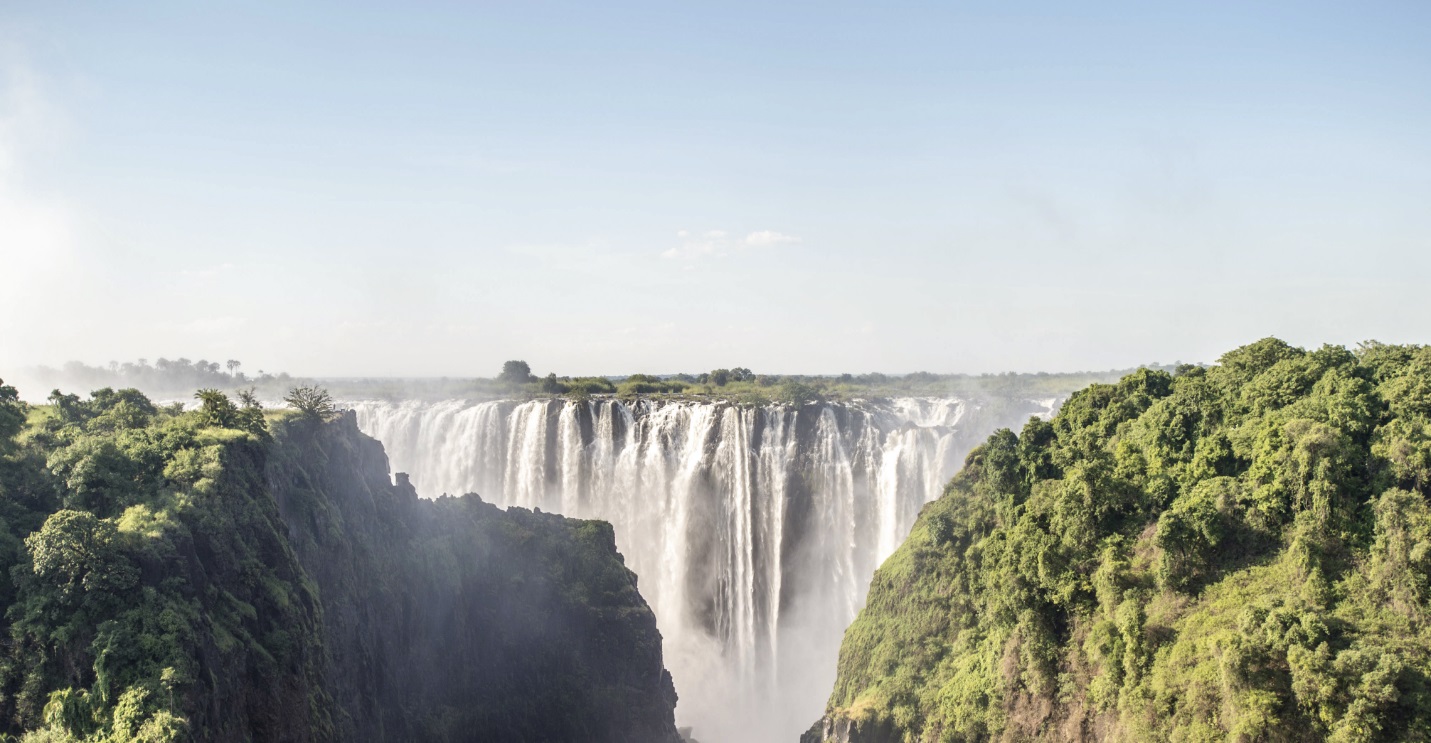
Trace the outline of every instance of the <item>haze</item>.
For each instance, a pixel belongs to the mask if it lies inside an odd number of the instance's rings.
[[[696,371],[735,364],[773,373],[1112,369],[1153,361],[1209,361],[1233,346],[1273,333],[1295,344],[1425,341],[1431,328],[1431,45],[1431,6],[1419,3],[1216,3],[1184,4],[942,3],[675,6],[667,4],[444,4],[405,10],[347,3],[6,4],[0,20],[0,373],[20,365],[178,357],[245,360],[245,367],[314,375],[493,375],[509,357],[561,374]]]

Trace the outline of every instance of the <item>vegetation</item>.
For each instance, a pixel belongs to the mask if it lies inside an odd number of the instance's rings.
[[[243,374],[235,361],[226,374],[213,362],[165,361],[161,364],[112,364],[106,369],[72,362],[61,369],[40,369],[33,375],[48,382],[87,387],[134,387],[162,397],[185,397],[196,387],[225,391],[242,402],[244,395],[271,401],[282,399],[294,388],[323,388],[339,399],[372,398],[413,399],[539,397],[582,399],[597,395],[652,396],[727,400],[749,405],[821,400],[838,401],[906,396],[953,396],[984,399],[1061,397],[1089,383],[1114,381],[1130,370],[1057,374],[1028,374],[940,375],[924,372],[901,375],[878,374],[800,375],[757,374],[747,367],[722,368],[699,374],[635,374],[623,377],[571,377],[551,373],[537,377],[525,361],[509,360],[495,378],[364,379],[303,379],[261,372],[252,378]],[[1176,366],[1157,367],[1171,372]]]
[[[499,382],[511,385],[524,384],[536,381],[536,377],[532,375],[530,367],[525,361],[515,360],[505,361],[501,374],[496,378]]]
[[[314,385],[302,385],[290,389],[283,399],[287,405],[307,417],[322,420],[326,420],[336,414],[336,408],[329,392],[324,388]]]
[[[186,740],[566,740],[675,742],[674,689],[662,666],[656,622],[617,553],[610,525],[496,508],[473,496],[421,502],[404,482],[391,483],[381,445],[359,433],[351,416],[339,416],[322,388],[300,386],[289,395],[294,411],[262,411],[252,391],[233,399],[212,387],[195,392],[197,407],[157,406],[135,389],[98,389],[86,399],[55,391],[44,406],[26,406],[12,386],[0,384],[0,638],[0,740],[78,743],[155,743]]]
[[[1002,429],[974,452],[941,498],[925,507],[911,535],[873,579],[867,606],[847,632],[827,716],[805,739],[940,741],[1018,740],[1231,741],[1431,741],[1431,353],[1431,348],[1367,343],[1353,352],[1333,345],[1309,352],[1268,339],[1230,352],[1215,367],[1136,371],[1114,384],[1094,384],[1073,395],[1051,422],[1032,419],[1019,435]]]
[[[223,364],[202,359],[195,361],[185,358],[174,359],[160,358],[151,363],[146,359],[123,363],[112,361],[103,366],[90,366],[73,360],[58,368],[42,367],[32,370],[28,376],[59,386],[82,389],[111,388],[136,388],[149,393],[174,397],[185,396],[196,388],[236,389],[248,384],[265,387],[285,385],[291,380],[287,373],[272,374],[259,369],[253,376],[242,371],[243,363],[232,358]]]
[[[0,566],[5,648],[0,659],[0,729],[33,741],[169,741],[199,737],[230,719],[246,719],[256,734],[282,736],[295,729],[323,730],[327,726],[311,648],[319,645],[314,601],[282,539],[276,508],[253,474],[267,433],[262,413],[209,388],[198,392],[199,409],[159,408],[134,389],[99,389],[87,400],[55,391],[47,408],[27,408],[9,386],[0,386]],[[206,700],[231,699],[230,709],[217,713]],[[286,712],[291,723],[270,722]]]

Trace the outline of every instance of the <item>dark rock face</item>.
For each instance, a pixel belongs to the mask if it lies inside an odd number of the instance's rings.
[[[514,508],[503,511],[473,495],[429,501],[419,499],[403,475],[390,483],[386,455],[378,442],[358,432],[351,414],[325,424],[297,421],[279,427],[266,474],[294,551],[320,597],[326,656],[324,672],[337,739],[348,741],[615,741],[674,743],[680,739],[674,724],[675,689],[661,658],[661,641],[653,614],[638,592],[636,578],[617,554],[611,525]]]
[[[800,743],[898,743],[903,737],[897,733],[890,724],[877,722],[859,723],[846,718],[838,718],[827,716],[818,721],[808,730],[800,736]]]

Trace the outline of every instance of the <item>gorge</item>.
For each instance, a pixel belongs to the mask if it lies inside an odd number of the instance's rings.
[[[873,571],[903,540],[923,505],[937,495],[971,448],[998,427],[1019,427],[1032,416],[1050,416],[1057,400],[924,398],[754,406],[707,400],[601,398],[582,400],[346,400],[339,404],[354,411],[359,428],[384,444],[394,472],[406,472],[421,497],[475,492],[490,502],[612,522],[616,542],[655,613],[665,641],[665,658],[680,695],[677,719],[704,740],[792,740],[819,714],[833,679],[841,634],[860,609]]]

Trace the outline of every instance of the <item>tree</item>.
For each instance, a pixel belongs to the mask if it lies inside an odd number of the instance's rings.
[[[85,592],[96,591],[118,592],[131,586],[137,577],[137,572],[120,551],[116,529],[113,523],[85,511],[61,510],[48,518],[41,529],[24,540],[31,555],[33,570],[36,575],[58,589],[63,598],[71,599]]]
[[[195,398],[200,400],[199,418],[205,426],[211,426],[229,428],[237,427],[238,419],[238,409],[225,393],[215,389],[206,388],[198,390],[195,394]]]
[[[724,387],[731,379],[731,370],[722,368],[714,370],[709,373],[710,382],[714,384],[718,387]]]
[[[504,363],[502,371],[498,378],[501,382],[509,384],[524,384],[535,379],[527,362],[519,360],[510,360]]]
[[[0,379],[0,453],[4,453],[9,443],[23,428],[27,417],[27,409],[25,403],[19,400],[16,388],[5,384]]]
[[[87,408],[81,402],[78,395],[62,393],[59,389],[54,389],[49,396],[48,400],[63,423],[68,424],[76,424],[83,423],[89,417]]]
[[[283,399],[291,407],[310,417],[321,419],[326,419],[335,414],[337,410],[328,391],[321,387],[314,385],[292,387]]]
[[[250,388],[246,390],[241,390],[237,392],[241,406],[238,412],[237,419],[238,426],[260,436],[266,436],[268,432],[263,413],[262,405],[254,389]]]
[[[775,396],[778,400],[798,407],[811,402],[818,402],[823,400],[823,395],[819,390],[811,385],[792,380],[787,380],[780,385]]]
[[[241,362],[230,358],[225,365],[230,375],[235,377],[238,375],[238,371],[241,366]]]

